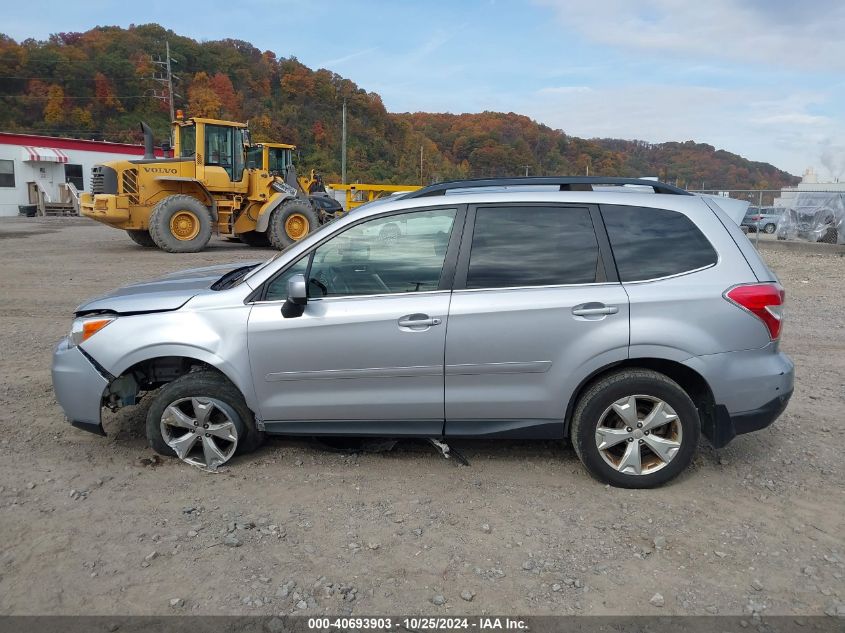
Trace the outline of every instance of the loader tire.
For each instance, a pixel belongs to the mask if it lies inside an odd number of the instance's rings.
[[[131,240],[142,247],[155,247],[157,246],[150,234],[149,230],[127,229],[126,231]]]
[[[163,250],[173,253],[190,253],[202,251],[212,236],[212,222],[208,208],[193,196],[179,194],[170,196],[162,200],[154,207],[149,224],[150,234],[156,245]]]
[[[279,250],[284,250],[309,234],[319,226],[319,220],[317,215],[310,203],[297,199],[292,199],[283,203],[272,212],[267,231],[267,235],[272,246]]]

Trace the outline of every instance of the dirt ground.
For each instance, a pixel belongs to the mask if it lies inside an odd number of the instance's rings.
[[[76,304],[121,284],[180,269],[220,262],[268,258],[274,252],[216,240],[204,253],[180,256],[135,246],[124,234],[83,219],[0,218],[0,614],[487,614],[813,614],[845,612],[845,491],[842,452],[845,448],[845,258],[792,252],[765,253],[787,289],[788,308],[783,345],[796,363],[796,392],[785,414],[770,428],[738,439],[718,452],[703,443],[692,467],[671,485],[652,491],[627,491],[602,486],[587,475],[570,448],[553,442],[464,442],[457,445],[471,461],[468,468],[444,460],[423,444],[407,442],[390,453],[347,455],[329,452],[307,441],[276,439],[217,474],[206,473],[170,458],[157,463],[143,436],[144,403],[106,417],[107,439],[80,431],[66,423],[51,390],[50,364],[53,344],[67,332]]]

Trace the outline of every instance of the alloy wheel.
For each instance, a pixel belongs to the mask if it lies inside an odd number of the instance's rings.
[[[653,473],[665,467],[679,452],[683,439],[682,426],[679,417],[669,404],[657,397],[646,395],[631,395],[618,400],[609,406],[601,416],[595,434],[596,447],[605,462],[620,473],[634,475],[645,475]]]
[[[162,437],[167,445],[172,448],[178,457],[189,464],[208,470],[215,470],[230,459],[236,451],[238,440],[238,429],[234,421],[236,414],[227,404],[214,398],[206,397],[180,398],[167,406],[162,413],[160,427]]]

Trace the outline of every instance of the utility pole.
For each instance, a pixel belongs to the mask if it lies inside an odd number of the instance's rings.
[[[173,79],[179,79],[172,74],[172,70],[171,63],[177,61],[171,58],[169,45],[169,41],[166,41],[166,57],[163,62],[160,58],[156,60],[151,60],[152,63],[162,68],[165,74],[164,76],[157,76],[154,74],[153,79],[158,82],[165,85],[167,94],[160,95],[154,92],[153,96],[163,101],[167,100],[169,105],[170,119],[171,121],[175,120],[175,108],[174,97],[182,97],[174,93],[173,86]]]
[[[421,145],[420,150],[420,185],[422,186],[424,185],[423,178],[423,157],[424,147],[425,146]]]
[[[173,79],[171,65],[171,58],[169,45],[169,41],[166,41],[166,65],[168,88],[169,101],[170,121],[175,121],[175,110],[173,96]]]
[[[347,101],[345,97],[343,101],[342,118],[342,137],[341,176],[342,184],[346,184],[347,180]]]

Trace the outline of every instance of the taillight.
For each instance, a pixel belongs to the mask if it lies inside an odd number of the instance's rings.
[[[785,292],[782,286],[776,283],[759,283],[757,284],[738,285],[726,291],[724,295],[726,299],[746,310],[761,320],[768,329],[771,339],[775,340],[779,337],[781,330]]]

